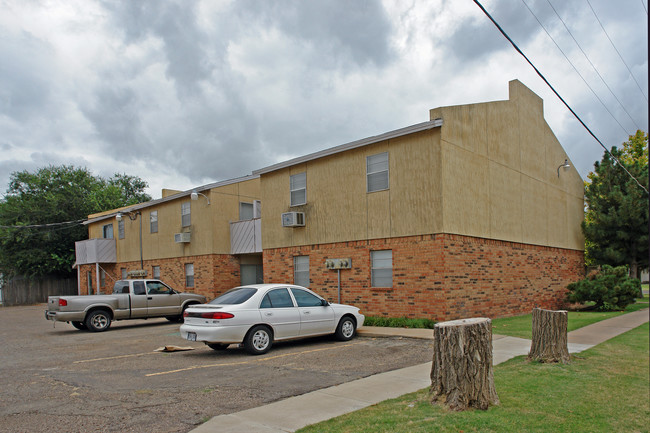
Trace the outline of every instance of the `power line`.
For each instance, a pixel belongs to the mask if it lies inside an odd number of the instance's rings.
[[[635,126],[636,130],[641,129],[636,122],[632,117],[619,99],[615,94],[599,72],[595,65],[592,62],[574,36],[564,21],[550,1],[551,0],[547,0],[547,2],[553,10],[575,43],[582,53],[585,58],[592,67],[596,73],[603,83],[614,97],[619,104]]]
[[[482,5],[478,0],[473,0],[477,5],[510,43],[515,49],[527,62],[560,100],[581,124],[587,131],[612,158],[645,192],[648,196],[648,191],[627,169],[609,150],[582,120],[561,96],[544,76],[524,53]]]
[[[586,1],[599,24],[601,28],[610,42],[610,43],[627,69],[631,77],[634,81],[645,99],[647,103],[648,101],[647,97],[631,70],[616,47],[603,25],[595,11],[592,6],[589,0]],[[648,12],[642,0],[642,4],[647,14]]]
[[[50,228],[65,225],[71,225],[73,224],[78,225],[87,220],[85,218],[80,220],[71,221],[56,223],[43,224],[25,225],[0,225],[0,228],[7,229],[23,229],[44,228]]]
[[[524,0],[522,2],[537,21],[540,26],[545,32],[549,37],[571,66],[587,87],[601,104],[605,110],[609,113],[612,118],[620,127],[624,133],[630,135],[628,131],[625,128],[618,120],[586,80],[564,51],[559,45],[534,12],[528,5]]]

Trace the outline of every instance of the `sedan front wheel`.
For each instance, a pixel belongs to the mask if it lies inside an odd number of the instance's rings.
[[[355,322],[352,318],[348,317],[343,317],[340,321],[337,327],[335,335],[338,340],[345,341],[352,339],[354,335],[356,330],[356,326]]]
[[[252,328],[248,333],[244,341],[244,348],[249,354],[256,355],[260,355],[266,353],[271,348],[273,339],[272,334],[268,327],[261,325],[259,325]]]

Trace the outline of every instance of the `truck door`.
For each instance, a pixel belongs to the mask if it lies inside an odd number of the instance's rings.
[[[149,317],[160,316],[175,316],[180,314],[180,295],[159,281],[147,281],[146,284],[147,291],[148,313]]]
[[[131,318],[143,317],[147,317],[147,298],[145,286],[143,281],[132,281],[133,289],[133,293],[131,296]]]

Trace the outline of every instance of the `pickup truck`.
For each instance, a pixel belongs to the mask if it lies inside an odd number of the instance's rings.
[[[206,303],[206,297],[198,294],[177,292],[159,280],[145,279],[117,280],[110,295],[49,296],[45,316],[47,320],[67,322],[72,324],[77,329],[98,332],[107,330],[113,320],[142,319],[158,317],[164,317],[171,321],[181,321],[183,317],[183,312],[189,305]]]

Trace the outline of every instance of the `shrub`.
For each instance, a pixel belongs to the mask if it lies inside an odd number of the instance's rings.
[[[416,328],[433,329],[436,322],[430,319],[422,318],[418,319],[406,318],[407,317],[394,318],[374,316],[366,316],[364,322],[365,326],[395,327],[398,328]]]
[[[614,267],[604,264],[600,270],[589,274],[585,279],[568,285],[569,292],[566,299],[570,302],[575,303],[595,302],[595,309],[605,311],[609,310],[624,309],[628,305],[634,303],[636,297],[640,290],[640,280],[628,277],[627,268],[624,266]]]

